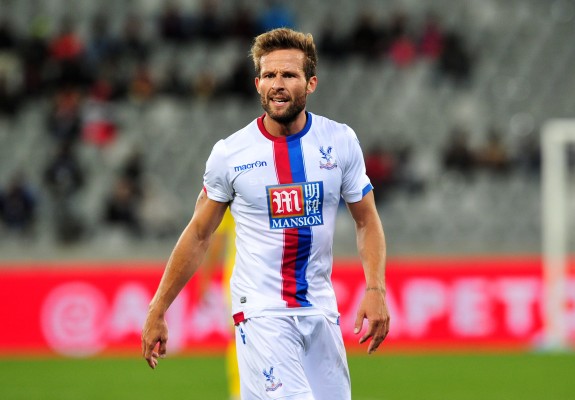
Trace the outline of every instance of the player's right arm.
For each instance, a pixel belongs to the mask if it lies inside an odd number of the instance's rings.
[[[158,361],[158,357],[163,357],[166,352],[166,344],[168,337],[168,331],[165,319],[165,314],[168,308],[198,268],[202,261],[210,242],[211,237],[221,221],[228,204],[214,201],[208,198],[203,190],[198,197],[193,217],[182,233],[172,252],[157,290],[149,306],[147,317],[142,330],[142,353],[151,368],[156,368]]]

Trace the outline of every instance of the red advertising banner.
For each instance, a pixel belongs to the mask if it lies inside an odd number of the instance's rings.
[[[541,343],[543,326],[542,275],[540,257],[517,257],[516,258],[407,260],[390,260],[387,267],[388,304],[392,318],[390,335],[383,346],[388,349],[405,348],[423,349],[454,348],[533,348]],[[46,353],[80,357],[112,352],[139,353],[139,339],[147,308],[163,273],[163,263],[115,263],[91,264],[82,262],[73,264],[0,265],[0,311],[4,325],[0,342],[0,354]],[[231,318],[224,299],[221,283],[216,276],[204,297],[199,299],[196,280],[192,279],[166,314],[170,330],[169,346],[170,352],[222,351],[231,333]],[[340,322],[345,341],[352,351],[367,348],[357,344],[360,335],[353,335],[355,315],[364,292],[363,270],[358,262],[338,262],[334,267],[333,279],[341,315]],[[567,286],[568,306],[565,310],[569,336],[575,339],[575,274],[570,274]]]

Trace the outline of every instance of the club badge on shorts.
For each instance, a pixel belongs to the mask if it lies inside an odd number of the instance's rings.
[[[281,387],[283,385],[280,379],[275,377],[273,374],[274,370],[274,366],[270,367],[270,369],[268,373],[264,367],[263,372],[263,374],[266,379],[265,385],[266,391],[267,392],[271,391],[275,391]]]
[[[323,182],[318,181],[316,182],[309,182],[266,186],[268,202],[268,209],[271,229],[281,229],[307,227],[319,225],[323,225]]]

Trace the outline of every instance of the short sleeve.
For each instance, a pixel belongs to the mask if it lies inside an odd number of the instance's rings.
[[[343,166],[342,193],[343,199],[348,203],[352,203],[360,201],[367,193],[373,189],[369,178],[366,173],[365,164],[362,151],[359,142],[355,133],[349,126],[345,134],[346,150],[346,161]]]
[[[230,181],[229,170],[227,163],[227,151],[224,139],[220,140],[215,144],[209,157],[206,163],[206,169],[204,175],[204,187],[208,197],[212,200],[226,203],[232,201],[233,197],[233,189]]]

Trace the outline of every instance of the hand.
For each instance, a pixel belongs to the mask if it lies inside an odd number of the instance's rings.
[[[141,342],[142,346],[142,353],[148,364],[154,370],[158,363],[158,358],[164,358],[166,353],[166,346],[168,338],[168,330],[166,322],[163,317],[155,317],[149,314],[142,330]],[[157,351],[155,347],[159,344]]]
[[[368,347],[368,354],[374,353],[386,337],[389,331],[390,322],[390,318],[385,299],[385,289],[375,288],[367,290],[358,310],[355,325],[354,333],[359,334],[363,326],[364,319],[368,319],[368,328],[364,335],[360,338],[359,343],[362,344],[371,337],[372,339]]]

